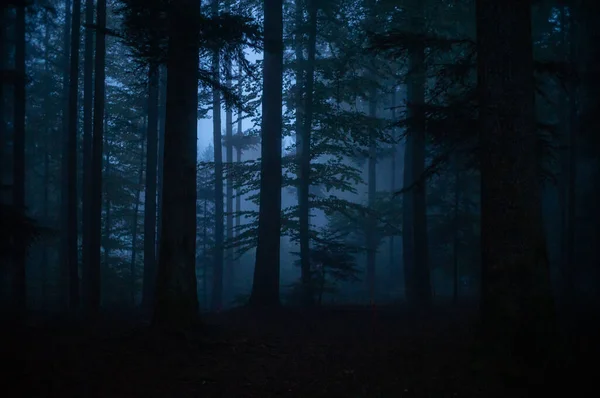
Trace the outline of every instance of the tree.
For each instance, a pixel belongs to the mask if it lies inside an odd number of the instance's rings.
[[[427,256],[428,251],[427,236],[426,193],[425,160],[426,140],[424,104],[425,100],[425,45],[423,39],[417,39],[409,46],[409,79],[407,87],[408,117],[408,134],[412,136],[410,148],[411,154],[407,157],[412,164],[409,170],[412,174],[410,180],[413,186],[408,194],[412,196],[412,214],[409,219],[413,225],[406,225],[411,229],[412,241],[412,263],[405,263],[405,266],[413,267],[410,273],[411,279],[407,279],[407,292],[412,290],[413,294],[409,294],[409,300],[419,307],[426,308],[431,304],[431,287]],[[411,11],[410,24],[414,33],[422,32],[424,28],[424,4],[418,1],[412,4],[414,7]]]
[[[213,138],[215,170],[215,250],[213,258],[214,262],[213,277],[213,284],[211,302],[211,309],[216,310],[222,306],[223,294],[223,279],[224,235],[223,176],[223,161],[221,131],[221,94],[218,88],[214,87],[213,92]],[[213,75],[213,79],[216,83],[220,81],[220,52],[218,47],[214,49],[212,63]],[[213,18],[217,18],[219,14],[219,0],[212,0],[212,12]]]
[[[282,151],[282,112],[283,66],[283,0],[264,0],[264,56],[263,79],[262,114],[261,139],[261,170],[259,216],[258,241],[252,291],[249,303],[254,306],[266,307],[279,305],[280,250],[282,163],[281,157]]]
[[[200,13],[200,2],[193,0],[179,0],[168,9],[168,46],[166,63],[167,69],[166,127],[164,145],[164,175],[162,197],[162,210],[163,214],[153,324],[159,327],[190,327],[198,317],[197,285],[195,267],[196,219],[196,196],[197,121],[198,103],[198,62],[199,54],[197,36]]]
[[[83,94],[83,152],[82,161],[83,165],[82,192],[82,290],[84,298],[92,287],[87,285],[92,281],[90,258],[91,217],[92,170],[91,167],[92,151],[93,117],[93,105],[94,99],[93,95],[94,79],[93,75],[94,63],[94,31],[91,27],[94,21],[94,4],[93,0],[86,0],[85,5],[85,27]]]
[[[303,290],[304,305],[311,305],[313,300],[311,269],[310,240],[310,188],[311,178],[310,174],[311,164],[311,133],[313,121],[313,95],[315,75],[316,42],[317,28],[317,16],[318,8],[315,0],[309,0],[309,22],[308,57],[306,71],[304,112],[296,117],[304,116],[301,134],[298,135],[300,146],[300,168],[298,190],[300,256],[301,270],[301,279]]]
[[[15,65],[16,77],[14,91],[14,133],[13,156],[13,192],[12,199],[14,208],[21,217],[25,218],[25,158],[26,88],[26,67],[25,60],[26,38],[26,3],[23,1],[16,5],[15,42]],[[26,268],[26,244],[27,236],[22,230],[15,236],[17,242],[13,259],[13,267],[14,271],[13,282],[14,308],[17,316],[23,319],[27,309]]]
[[[156,279],[156,233],[157,211],[156,207],[157,175],[158,137],[158,115],[159,73],[159,69],[157,65],[150,65],[149,69],[148,84],[148,109],[147,142],[146,181],[144,205],[144,252],[143,301],[142,305],[146,308],[150,308],[153,301]]]
[[[92,181],[90,199],[90,251],[87,290],[86,310],[89,316],[95,316],[100,309],[101,287],[101,246],[102,236],[101,229],[102,207],[102,166],[105,112],[105,67],[106,47],[105,43],[106,27],[106,0],[97,0],[97,18],[95,44],[95,64],[94,97],[93,129],[92,146],[91,177]]]
[[[516,0],[477,0],[477,58],[480,134],[479,138],[481,170],[482,310],[483,327],[487,336],[493,338],[494,344],[517,355],[533,354],[541,358],[538,348],[547,348],[548,336],[552,329],[552,300],[545,243],[542,231],[540,175],[535,122],[532,37],[531,24],[531,2]]]
[[[66,196],[61,199],[66,203],[62,206],[66,211],[66,235],[67,241],[65,245],[67,251],[66,258],[69,275],[69,310],[78,311],[80,302],[79,293],[79,274],[78,251],[77,243],[78,237],[77,210],[78,212],[77,195],[77,126],[79,114],[78,110],[79,88],[79,57],[81,6],[81,0],[73,0],[73,5],[71,25],[71,34],[69,78],[68,119],[68,124],[65,149],[66,165],[67,170],[66,179],[63,183],[65,187]]]

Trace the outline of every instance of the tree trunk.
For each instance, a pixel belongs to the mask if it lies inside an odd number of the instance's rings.
[[[397,132],[395,127],[392,127],[392,139],[394,140],[390,166],[390,192],[393,194],[396,190],[396,179],[397,157],[397,144],[394,142],[397,138]],[[397,278],[394,254],[395,254],[395,235],[392,234],[389,239],[389,253],[390,287],[396,287]],[[391,122],[396,123],[396,113],[397,89],[394,85],[391,100]]]
[[[316,0],[309,0],[309,31],[308,54],[306,73],[305,99],[304,106],[304,122],[301,132],[299,190],[299,229],[301,272],[301,281],[303,289],[303,304],[309,306],[313,304],[314,296],[311,274],[310,231],[310,186],[311,178],[310,174],[311,164],[311,134],[313,118],[313,93],[315,74],[316,42],[317,26],[317,7]]]
[[[26,37],[26,17],[25,2],[21,2],[16,7],[15,40],[15,65],[16,77],[14,91],[14,127],[13,156],[13,205],[21,214],[25,216],[25,153],[26,91],[26,67],[25,63]],[[14,275],[13,280],[14,309],[18,319],[24,320],[27,309],[26,262],[26,248],[25,241],[22,237],[15,244],[15,254],[13,258]]]
[[[265,37],[264,52],[263,75],[262,124],[261,133],[261,170],[258,239],[251,297],[250,304],[258,307],[270,307],[279,305],[281,207],[282,163],[281,159],[282,149],[282,93],[283,71],[283,0],[264,0],[264,33]]]
[[[224,247],[223,243],[224,237],[223,175],[222,143],[221,134],[221,96],[219,90],[213,88],[213,133],[214,153],[215,175],[215,239],[213,273],[213,281],[211,301],[211,310],[219,310],[222,306],[223,302],[223,273]],[[215,48],[212,61],[212,69],[213,77],[216,81],[220,81],[220,72],[219,51]],[[212,0],[212,11],[213,17],[217,17],[219,13],[219,0]]]
[[[452,250],[453,258],[453,301],[455,304],[458,302],[460,281],[459,266],[459,255],[458,251],[460,242],[459,237],[460,222],[459,217],[460,211],[459,207],[460,203],[461,188],[460,179],[460,170],[459,165],[458,156],[456,153],[454,156],[453,162],[455,178],[454,206],[454,215],[453,220],[454,224],[453,233],[453,252]]]
[[[153,325],[162,328],[188,328],[196,322],[198,315],[198,304],[195,262],[196,226],[196,196],[198,84],[198,68],[199,52],[197,43],[198,21],[200,14],[200,2],[196,0],[181,0],[169,10],[169,45],[167,57],[167,78],[166,121],[164,157],[164,175],[162,193],[162,207],[163,215]]]
[[[71,32],[71,51],[69,76],[68,123],[68,128],[66,140],[66,152],[67,164],[66,197],[62,201],[66,200],[67,236],[66,248],[67,252],[66,260],[69,273],[69,309],[73,312],[78,311],[80,303],[79,292],[78,234],[77,213],[78,209],[77,198],[77,136],[79,84],[79,53],[81,9],[81,0],[73,0],[73,6]]]
[[[413,134],[406,134],[404,150],[403,181],[403,189],[402,204],[403,208],[402,211],[403,215],[402,220],[402,251],[405,289],[405,297],[408,303],[414,303],[416,299],[414,276],[415,272],[414,249],[414,196],[412,190],[407,189],[413,185],[413,158],[414,138]]]
[[[150,309],[153,301],[156,280],[156,232],[157,212],[156,205],[157,175],[158,133],[158,112],[159,70],[157,65],[151,65],[149,71],[148,100],[147,150],[146,174],[146,178],[144,202],[144,258],[143,289],[142,306],[146,309]]]
[[[84,90],[83,111],[83,172],[82,195],[82,282],[83,288],[82,290],[84,297],[90,289],[88,285],[90,281],[90,234],[91,196],[93,183],[92,178],[91,162],[92,156],[92,134],[93,124],[92,114],[93,108],[93,76],[94,60],[93,56],[94,48],[94,29],[91,28],[94,22],[94,7],[93,0],[86,0],[85,5],[85,42],[84,65],[83,92]]]
[[[60,238],[59,278],[61,305],[62,309],[66,310],[69,306],[69,276],[70,272],[69,267],[69,224],[68,191],[69,187],[68,180],[69,173],[68,168],[68,146],[69,126],[70,68],[69,62],[71,50],[70,30],[71,28],[71,0],[65,0],[65,23],[63,33],[63,49],[62,66],[63,70],[62,83],[63,84],[62,91],[63,108],[62,121],[62,133],[61,140],[62,144],[61,165],[61,188],[60,227],[61,231]]]
[[[95,41],[95,64],[94,97],[93,129],[92,146],[91,176],[92,186],[90,197],[90,229],[89,278],[86,305],[86,312],[93,317],[98,313],[100,307],[101,287],[101,262],[100,258],[101,250],[102,187],[102,165],[104,130],[105,92],[105,62],[106,50],[105,46],[106,12],[106,0],[97,0],[97,27]]]
[[[105,132],[104,137],[105,161],[104,180],[104,197],[105,201],[104,205],[105,207],[104,214],[105,212],[104,225],[104,236],[102,240],[102,247],[104,251],[104,258],[101,264],[101,270],[105,271],[109,268],[110,264],[111,238],[112,225],[111,218],[111,201],[110,192],[106,186],[111,177],[111,160],[110,162],[111,151],[106,134],[107,128],[106,118],[105,117],[104,130]],[[107,276],[107,272],[101,272],[101,275]],[[102,284],[100,285],[106,290],[107,287]]]
[[[532,37],[531,32],[531,3],[519,0],[477,0],[478,95],[480,103],[481,198],[482,290],[482,315],[484,331],[496,348],[531,359],[546,357],[539,349],[546,349],[553,324],[553,310],[547,255],[542,227],[540,175],[535,120]]]
[[[157,197],[157,224],[156,239],[157,243],[156,252],[156,258],[159,259],[160,242],[162,226],[162,198],[164,174],[164,147],[166,123],[166,109],[167,87],[167,69],[164,65],[159,68],[160,72],[159,85],[159,119],[158,142],[158,155],[157,188],[158,192]]]
[[[132,246],[130,266],[130,294],[131,306],[135,308],[135,283],[136,271],[135,273],[137,248],[138,222],[140,202],[141,188],[144,181],[144,164],[145,150],[145,143],[142,137],[141,150],[141,156],[139,173],[138,188],[136,195],[136,201],[134,209],[132,239]],[[146,244],[144,241],[144,249],[146,249]]]
[[[423,106],[425,99],[425,48],[423,40],[419,40],[411,45],[409,49],[409,66],[410,72],[407,92],[409,127],[409,133],[412,137],[412,181],[414,185],[411,191],[413,198],[413,253],[414,267],[413,280],[415,297],[413,304],[422,309],[426,309],[431,305],[432,293],[428,260],[426,195],[425,160],[426,141],[425,136],[425,117]],[[419,3],[411,18],[411,24],[415,32],[422,32],[424,28],[423,4]]]
[[[233,298],[233,282],[234,278],[233,259],[233,249],[230,244],[233,238],[233,177],[231,170],[233,163],[233,148],[232,144],[233,128],[233,111],[231,107],[226,108],[226,157],[228,164],[229,171],[227,175],[226,208],[227,215],[226,220],[226,237],[229,246],[226,253],[226,263],[227,279],[226,277],[227,287],[226,292],[227,296]],[[226,72],[226,86],[231,88],[232,84],[232,67],[231,60],[227,59],[225,68]],[[227,12],[231,11],[230,0],[226,0]]]

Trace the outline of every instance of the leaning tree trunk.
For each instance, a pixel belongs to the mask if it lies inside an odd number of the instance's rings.
[[[267,307],[279,305],[280,275],[280,241],[281,219],[282,151],[282,105],[283,59],[283,0],[264,0],[264,33],[265,37],[264,50],[261,144],[261,169],[258,239],[252,289],[250,300],[252,306]]]
[[[513,0],[477,0],[478,95],[480,104],[481,202],[482,287],[482,314],[484,330],[495,346],[517,355],[540,359],[545,357],[538,350],[546,347],[553,324],[553,309],[547,256],[542,226],[540,172],[535,121],[532,36],[531,31],[531,5],[529,1]]]
[[[199,53],[196,36],[199,29],[198,22],[200,15],[200,2],[196,0],[180,0],[175,7],[169,8],[169,45],[167,57],[167,94],[163,181],[162,206],[163,215],[153,325],[162,328],[189,328],[196,322],[198,315],[197,285],[195,264],[196,260],[196,181],[197,147],[198,67]]]

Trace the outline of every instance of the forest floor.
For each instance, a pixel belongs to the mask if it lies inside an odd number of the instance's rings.
[[[45,323],[19,332],[19,336],[0,336],[0,362],[7,361],[8,367],[2,366],[0,377],[6,382],[1,391],[6,392],[9,384],[26,397],[146,397],[308,397],[386,398],[391,397],[525,397],[563,390],[566,396],[577,396],[588,380],[584,373],[594,374],[596,366],[582,364],[582,355],[591,357],[587,343],[598,336],[580,340],[570,350],[569,360],[547,370],[499,363],[477,354],[471,310],[438,309],[424,319],[396,307],[356,307],[328,308],[309,312],[286,309],[273,313],[257,313],[244,308],[204,316],[202,329],[188,334],[157,335],[134,319],[106,319],[92,327],[63,322]],[[5,397],[21,396],[10,393]]]

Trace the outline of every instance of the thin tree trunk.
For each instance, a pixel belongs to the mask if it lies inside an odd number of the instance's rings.
[[[159,68],[160,71],[159,86],[159,119],[158,142],[158,155],[157,188],[158,192],[157,197],[157,223],[156,240],[157,244],[156,251],[156,258],[159,259],[160,242],[162,226],[162,204],[164,169],[164,146],[165,140],[166,118],[167,85],[167,69],[164,65]]]
[[[233,111],[231,107],[226,108],[226,157],[228,164],[227,182],[226,201],[226,210],[227,214],[226,219],[226,236],[228,244],[228,248],[226,254],[226,264],[227,276],[226,280],[227,284],[226,295],[232,298],[233,290],[234,273],[233,262],[233,249],[230,244],[233,238],[233,177],[231,170],[233,163],[233,147],[232,143],[233,129]],[[226,86],[231,88],[232,84],[232,67],[231,60],[227,58],[225,67],[226,73]],[[226,0],[226,11],[230,12],[230,0]]]
[[[144,258],[143,289],[142,306],[147,309],[151,308],[154,297],[154,293],[156,280],[156,226],[157,216],[156,205],[157,171],[158,133],[158,112],[159,70],[157,66],[151,65],[149,71],[148,102],[147,150],[146,179],[144,202]]]
[[[94,4],[93,0],[86,0],[85,5],[85,39],[84,68],[83,89],[84,93],[83,106],[83,171],[82,196],[82,282],[83,288],[82,290],[84,297],[91,287],[88,285],[91,279],[90,268],[90,233],[91,198],[93,181],[92,180],[92,156],[93,104],[94,99],[93,94],[93,89],[94,81],[93,76],[94,60],[93,56],[94,50],[94,37],[95,31],[91,27],[94,22]]]
[[[394,140],[390,166],[390,192],[396,192],[396,179],[397,145],[395,142],[397,136],[395,127],[392,127],[392,139]],[[390,286],[395,286],[397,278],[395,271],[396,270],[394,254],[395,254],[395,236],[393,233],[389,239],[389,257],[390,279]],[[391,101],[391,115],[392,123],[396,123],[396,109],[397,93],[396,88],[394,85]]]
[[[460,171],[458,159],[458,155],[455,154],[454,159],[455,188],[454,197],[454,214],[453,248],[453,302],[457,304],[459,296],[459,283],[460,279],[459,270],[459,230],[460,226],[459,213],[460,198],[461,192],[460,175]]]
[[[66,152],[67,162],[66,198],[66,202],[67,232],[67,259],[69,274],[69,309],[73,312],[77,311],[80,305],[79,290],[78,236],[77,206],[77,137],[79,84],[79,53],[81,9],[81,0],[73,0],[73,7],[71,29],[71,51],[69,77],[68,128],[66,140]]]
[[[295,132],[296,154],[298,161],[298,185],[297,190],[298,200],[300,203],[300,183],[302,147],[302,136],[303,124],[305,120],[303,113],[303,104],[304,74],[303,35],[302,30],[304,21],[303,12],[304,14],[303,0],[294,0],[294,16],[295,20],[294,25],[295,30],[294,35],[294,45],[296,66],[295,75]]]
[[[97,27],[95,41],[95,64],[94,99],[91,177],[93,183],[90,198],[90,247],[89,278],[86,307],[88,315],[95,316],[99,310],[101,293],[101,263],[100,259],[101,247],[102,183],[102,163],[103,147],[105,99],[105,58],[106,54],[105,43],[106,15],[106,0],[97,0]]]
[[[108,143],[108,139],[106,135],[107,130],[106,127],[107,123],[105,118],[104,129],[105,166],[104,175],[104,183],[105,213],[104,238],[102,246],[104,250],[104,258],[101,267],[103,271],[107,271],[110,266],[110,252],[112,247],[111,240],[112,225],[111,212],[111,202],[110,193],[107,188],[107,184],[111,177],[111,163],[110,159],[111,153],[111,149]],[[106,289],[106,286],[102,285],[104,289]],[[108,274],[103,272],[104,276]]]
[[[313,118],[313,93],[315,74],[316,43],[317,25],[317,7],[316,0],[309,0],[309,32],[308,55],[306,74],[306,88],[304,108],[304,124],[301,132],[299,194],[299,224],[300,246],[301,274],[301,279],[303,290],[303,301],[304,305],[309,306],[313,304],[314,298],[311,274],[310,233],[310,184],[311,178],[310,174],[311,162],[311,134]]]
[[[145,151],[145,142],[142,138],[141,149],[141,155],[139,175],[138,185],[138,189],[136,192],[136,201],[134,211],[133,220],[132,243],[132,248],[130,266],[130,298],[132,307],[135,307],[135,285],[136,271],[135,273],[136,264],[137,246],[138,224],[141,190],[144,179],[144,157],[146,156]],[[144,241],[144,249],[146,248]]]
[[[281,157],[282,151],[282,99],[283,65],[283,0],[264,0],[264,32],[265,38],[264,51],[261,144],[261,170],[258,239],[252,289],[250,300],[250,305],[262,307],[279,305],[280,252],[281,208],[282,163]]]
[[[187,329],[195,323],[198,317],[198,306],[196,268],[196,207],[197,189],[196,185],[197,151],[198,73],[198,65],[199,53],[196,34],[199,30],[198,21],[200,17],[200,2],[196,0],[180,0],[177,7],[169,8],[169,42],[167,58],[167,74],[166,121],[164,157],[164,175],[162,191],[162,224],[153,325],[162,328]]]
[[[409,133],[412,137],[412,182],[415,183],[411,191],[413,198],[413,253],[414,265],[413,282],[415,291],[414,304],[423,310],[431,306],[432,291],[428,261],[427,226],[426,191],[426,179],[424,175],[425,167],[425,149],[426,145],[425,134],[425,117],[423,107],[425,100],[425,47],[423,41],[417,41],[410,46],[409,53],[410,73],[407,94],[408,101]],[[416,32],[422,31],[424,26],[423,5],[421,2],[411,19],[411,24]]]
[[[69,62],[71,50],[70,30],[71,26],[71,0],[65,0],[65,22],[63,34],[63,50],[62,65],[63,71],[62,82],[63,86],[62,97],[63,103],[62,126],[62,135],[61,140],[62,144],[61,167],[61,198],[60,217],[61,235],[59,266],[61,307],[65,311],[69,306],[69,219],[68,196],[68,147],[69,125],[69,105],[70,69]]]
[[[213,133],[214,153],[215,175],[215,238],[213,276],[213,284],[211,302],[211,309],[218,310],[222,307],[223,301],[223,273],[224,247],[223,243],[224,237],[223,175],[223,165],[221,131],[221,95],[218,89],[213,89]],[[212,62],[212,68],[213,78],[216,82],[220,80],[220,71],[219,53],[217,49],[214,50]],[[213,17],[217,17],[219,13],[219,0],[212,0],[212,13]]]
[[[14,91],[14,129],[13,152],[13,206],[21,215],[25,216],[25,155],[26,89],[26,69],[25,62],[26,38],[26,15],[25,2],[17,4],[16,11],[15,36],[15,65],[16,77]],[[19,320],[24,320],[26,315],[27,307],[26,262],[26,248],[25,241],[22,236],[15,244],[15,254],[13,258],[14,275],[13,280],[14,309]]]

